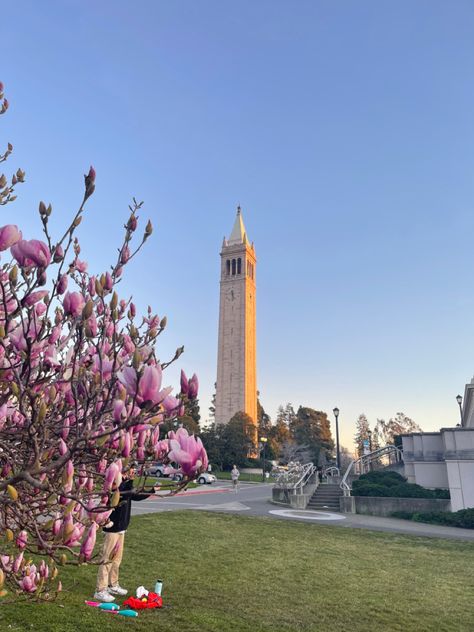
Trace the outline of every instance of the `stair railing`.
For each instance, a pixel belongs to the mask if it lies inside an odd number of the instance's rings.
[[[352,487],[350,477],[352,475],[358,476],[388,465],[392,465],[403,461],[403,451],[394,445],[387,445],[351,461],[347,468],[340,484],[341,489],[343,490],[344,496],[350,496]]]
[[[293,494],[302,494],[305,486],[316,472],[316,468],[313,463],[302,464],[300,463],[290,463],[288,469],[284,471],[275,473],[275,487],[287,490]],[[316,482],[318,482],[316,477]]]

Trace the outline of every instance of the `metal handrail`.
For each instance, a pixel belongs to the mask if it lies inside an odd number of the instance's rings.
[[[395,457],[395,462],[400,462],[403,457],[403,451],[396,446],[392,445],[387,445],[358,458],[352,460],[347,468],[339,487],[343,490],[345,496],[349,496],[352,488],[348,480],[353,469],[356,474],[359,469],[359,475],[370,471],[372,462],[377,461],[381,458],[388,455],[389,459],[393,454]]]
[[[309,478],[313,475],[316,470],[316,468],[313,463],[310,462],[304,466],[303,473],[299,480],[293,485],[293,488],[296,489],[300,487],[303,488]]]
[[[283,489],[292,490],[294,494],[303,489],[304,486],[315,472],[316,468],[313,463],[308,463],[303,465],[299,463],[293,463],[293,469],[297,471],[292,473],[292,468],[284,472],[281,472],[277,477],[275,483],[275,487]],[[299,476],[294,482],[290,481],[292,474]]]

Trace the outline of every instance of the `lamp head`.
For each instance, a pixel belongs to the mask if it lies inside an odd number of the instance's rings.
[[[339,412],[340,412],[338,408],[336,406],[333,410],[333,412],[336,418],[339,416]]]
[[[462,401],[463,399],[461,395],[457,395],[456,398],[457,403],[460,405],[462,404]]]

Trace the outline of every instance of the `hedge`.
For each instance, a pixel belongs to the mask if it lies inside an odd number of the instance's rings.
[[[354,481],[352,487],[352,496],[390,497],[405,498],[425,498],[450,499],[449,490],[441,489],[429,490],[419,485],[406,482],[406,478],[395,472],[389,471],[374,471],[360,476],[358,480]]]
[[[392,517],[426,523],[457,527],[461,528],[474,529],[474,508],[470,508],[466,509],[463,509],[456,512],[418,512],[396,511],[391,513]]]

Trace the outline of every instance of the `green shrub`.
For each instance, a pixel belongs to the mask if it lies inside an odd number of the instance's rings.
[[[452,526],[461,528],[474,529],[474,507],[453,512],[414,512],[396,511],[391,513],[392,517],[402,518],[424,523],[437,524],[445,526]]]
[[[436,488],[433,492],[435,496],[435,498],[442,499],[450,499],[450,493],[449,489],[444,489]]]
[[[406,482],[406,478],[405,478],[398,473],[393,471],[384,470],[382,471],[374,471],[361,475],[359,479],[361,481],[366,481],[387,486],[391,486],[400,484]]]
[[[460,510],[450,515],[456,516],[455,522],[455,526],[472,529],[474,528],[474,508],[469,508],[467,509]]]
[[[407,483],[404,483],[388,488],[388,494],[390,497],[405,498],[434,498],[434,494],[432,490],[429,490],[421,486],[416,484]]]
[[[359,481],[355,481],[353,485],[352,494],[354,496],[363,496],[382,497],[387,496],[387,487],[373,483],[367,482],[363,482],[356,485]]]
[[[413,514],[412,519],[413,521],[444,525],[447,526],[455,526],[455,514],[448,512],[435,512],[417,512]]]

